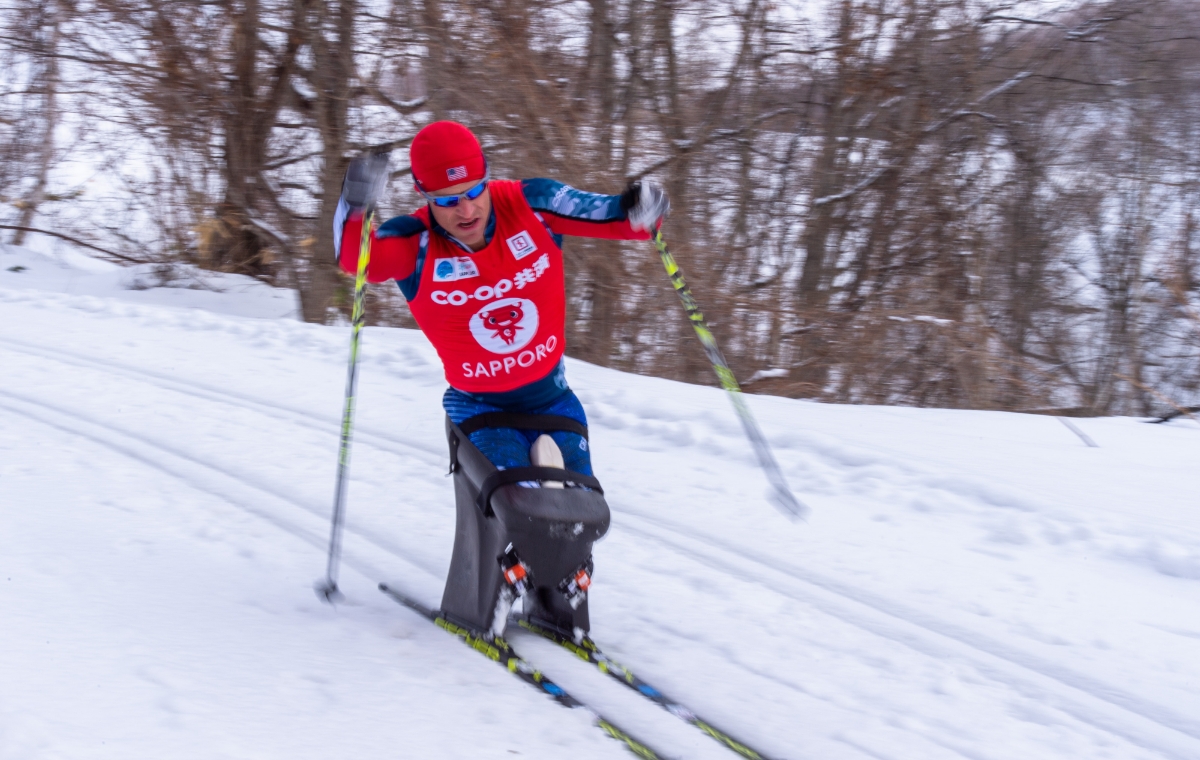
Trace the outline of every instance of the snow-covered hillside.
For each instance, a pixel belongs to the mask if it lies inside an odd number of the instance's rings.
[[[318,602],[311,585],[323,573],[349,330],[297,323],[290,295],[236,278],[212,278],[222,292],[169,288],[127,289],[135,272],[7,249],[0,260],[0,758],[624,758],[623,746],[375,590],[381,579],[436,605],[450,554],[454,522],[440,407],[443,383],[436,355],[418,332],[370,328],[365,334],[342,585],[350,599],[335,609]],[[733,412],[721,392],[569,362],[568,376],[590,414],[595,466],[613,510],[613,528],[597,547],[592,634],[613,655],[705,716],[782,760],[1121,758],[1200,758],[1200,426],[1188,420],[1153,426],[1131,418],[1076,421],[1100,447],[1090,448],[1052,416],[822,405],[768,397],[749,398],[793,488],[814,510],[808,523],[793,523],[773,509]],[[545,642],[514,634],[519,649],[560,683],[669,755],[689,758],[733,758],[718,744]]]

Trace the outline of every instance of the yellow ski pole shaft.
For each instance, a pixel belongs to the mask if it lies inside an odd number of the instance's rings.
[[[655,227],[653,241],[674,288],[683,303],[689,320],[704,349],[721,386],[726,392],[754,449],[757,459],[771,486],[771,501],[782,511],[792,518],[804,518],[809,509],[793,495],[764,435],[746,402],[736,379],[722,354],[710,329],[684,278],[681,270],[667,246],[660,227]]]
[[[369,264],[374,207],[370,206],[364,216],[355,283],[354,299],[352,313],[352,337],[340,438],[338,465],[327,568],[325,579],[317,585],[317,594],[332,603],[340,599],[341,594],[337,586],[337,575],[341,546],[341,537],[348,477],[350,450],[357,381],[357,365],[362,331],[365,321],[364,305],[366,277]]]

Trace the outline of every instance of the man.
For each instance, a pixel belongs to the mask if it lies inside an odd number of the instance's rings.
[[[455,425],[482,413],[498,411],[566,416],[586,426],[585,410],[567,384],[564,369],[566,299],[561,240],[564,235],[611,239],[647,240],[670,208],[663,189],[651,182],[633,183],[620,195],[594,195],[549,179],[492,180],[479,142],[464,125],[444,120],[424,127],[409,146],[414,186],[428,204],[412,214],[390,219],[374,231],[367,278],[371,282],[397,281],[417,322],[442,358],[449,387],[443,397],[444,408]],[[335,221],[338,262],[347,273],[356,272],[365,206],[372,205],[387,179],[386,157],[355,158],[347,173]],[[532,431],[489,428],[470,433],[470,439],[497,468],[530,466],[530,448],[538,436]],[[563,468],[592,476],[587,440],[575,432],[552,432],[550,437],[561,451]]]

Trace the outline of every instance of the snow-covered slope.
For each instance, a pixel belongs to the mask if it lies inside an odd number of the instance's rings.
[[[231,277],[203,304],[186,288],[127,290],[129,272],[7,250],[0,261],[0,758],[512,758],[627,758],[621,745],[377,592],[382,579],[436,605],[452,543],[453,515],[439,405],[443,384],[437,358],[419,333],[371,328],[365,335],[342,584],[350,602],[335,609],[319,603],[310,587],[323,570],[349,331],[294,322],[289,296]],[[1200,758],[1200,507],[1196,486],[1200,426],[1188,421],[1156,426],[1129,419],[1079,420],[1100,448],[1089,448],[1054,418],[1011,414],[821,405],[767,397],[749,398],[794,489],[814,510],[808,523],[792,523],[773,509],[728,402],[716,391],[569,362],[568,375],[590,414],[596,468],[613,508],[613,529],[597,547],[592,603],[595,638],[618,658],[710,719],[779,758]],[[732,758],[722,747],[544,642],[520,637],[517,646],[556,680],[677,758]]]
[[[294,292],[270,287],[249,277],[202,271],[189,266],[153,265],[121,266],[86,256],[66,246],[57,247],[52,255],[24,248],[0,244],[0,286],[10,289],[49,291],[67,294],[112,297],[133,303],[201,309],[232,315],[268,318],[297,318],[298,303]]]

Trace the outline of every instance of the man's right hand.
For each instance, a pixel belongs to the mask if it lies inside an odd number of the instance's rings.
[[[359,156],[352,160],[345,175],[341,196],[348,206],[361,209],[375,205],[383,191],[389,177],[388,165],[390,153],[378,153]]]

